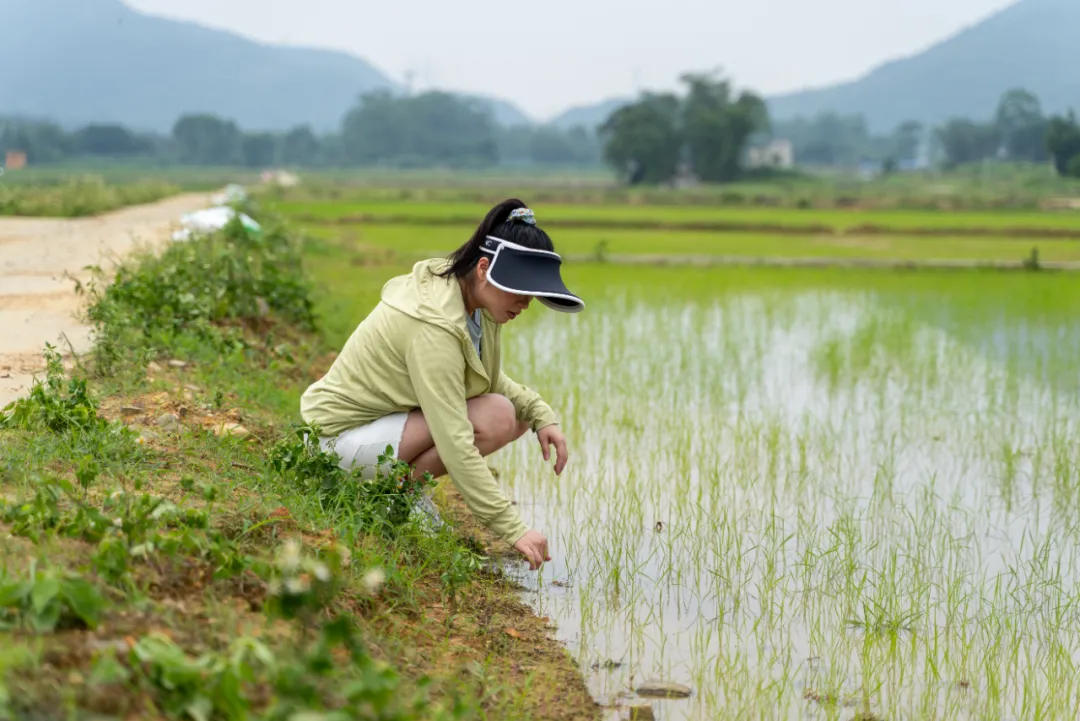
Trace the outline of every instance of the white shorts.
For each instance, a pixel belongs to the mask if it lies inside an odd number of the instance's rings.
[[[363,478],[374,478],[379,456],[385,453],[387,446],[391,447],[394,458],[397,458],[405,424],[408,416],[408,412],[397,412],[382,417],[365,425],[349,429],[335,437],[325,436],[320,438],[320,446],[324,452],[334,452],[339,458],[339,467],[345,470],[361,469]]]

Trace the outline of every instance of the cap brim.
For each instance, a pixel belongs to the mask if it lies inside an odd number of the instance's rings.
[[[510,244],[504,241],[497,248],[488,271],[488,279],[494,286],[511,293],[535,296],[544,305],[561,312],[580,312],[584,307],[584,301],[567,289],[560,275],[561,257],[554,252],[532,249]]]

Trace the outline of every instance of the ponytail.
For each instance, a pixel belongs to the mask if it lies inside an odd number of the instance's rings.
[[[514,210],[527,207],[523,201],[514,198],[503,201],[491,208],[469,240],[448,256],[451,265],[439,275],[445,277],[454,276],[462,279],[471,272],[482,255],[481,246],[489,234],[527,247],[550,251],[554,251],[553,243],[545,232],[535,225],[517,219],[511,220],[510,215]]]

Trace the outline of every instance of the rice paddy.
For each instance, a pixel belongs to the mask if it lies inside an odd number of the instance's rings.
[[[649,679],[691,686],[691,698],[654,701],[657,719],[1073,718],[1080,703],[1080,544],[1080,282],[1070,273],[628,266],[611,262],[570,262],[563,274],[589,305],[580,315],[555,314],[537,306],[506,329],[502,341],[507,373],[541,392],[561,415],[572,458],[561,478],[540,464],[535,441],[524,438],[490,459],[527,521],[548,536],[553,559],[538,576],[508,563],[538,615],[551,618],[599,702],[613,708],[642,702],[634,690]],[[315,259],[328,289],[345,281],[401,273],[411,258],[444,254],[466,238],[471,227],[415,202],[412,216],[340,222],[354,207],[317,220],[294,207],[317,249],[343,248],[356,256],[351,268],[330,254]],[[708,252],[782,255],[796,243],[818,243],[816,252],[872,257],[875,247],[848,230],[829,234],[617,227],[608,230],[568,226],[551,229],[560,252],[585,254],[603,237],[611,253]],[[926,213],[909,227],[962,228],[956,237],[904,233],[892,214],[893,231],[872,236],[882,257],[1014,258],[1030,238],[971,234],[964,228],[1055,227],[1057,214],[1009,219]],[[359,318],[375,300],[377,285],[338,292],[340,315]],[[1040,254],[1072,253],[1077,241],[1041,238]],[[559,216],[539,205],[538,217]]]
[[[685,285],[687,270],[651,269],[627,281],[581,268],[574,278],[590,304],[585,314],[569,317],[534,310],[527,329],[514,328],[503,340],[511,374],[538,387],[560,409],[574,455],[561,479],[537,464],[534,443],[518,443],[493,459],[526,518],[549,535],[554,557],[541,576],[517,573],[538,613],[552,618],[602,703],[626,703],[639,683],[654,677],[693,686],[691,699],[659,701],[660,718],[1072,718],[1080,699],[1077,677],[1080,552],[1080,373],[1080,323],[1067,310],[1080,308],[1080,294],[1067,278],[925,274],[910,285],[874,274],[810,273],[795,278],[709,270]]]
[[[935,210],[806,208],[715,205],[638,205],[630,203],[587,204],[581,203],[545,203],[540,221],[552,227],[582,225],[594,227],[669,227],[690,229],[713,226],[723,229],[766,227],[798,232],[848,232],[870,227],[878,231],[985,231],[1062,230],[1078,233],[1075,209],[1051,211],[1006,209],[941,213]],[[275,208],[298,219],[313,222],[389,222],[425,224],[454,224],[475,225],[491,206],[487,201],[426,202],[407,197],[402,200],[281,200],[274,203]]]
[[[1080,239],[900,235],[896,234],[839,235],[830,233],[792,234],[773,232],[722,232],[650,229],[601,229],[568,228],[555,230],[559,251],[572,259],[617,259],[621,256],[634,256],[662,261],[684,262],[735,259],[782,259],[865,260],[929,262],[933,261],[1010,262],[1019,265],[1037,247],[1040,262],[1080,263]],[[431,226],[403,223],[365,223],[352,230],[314,225],[305,227],[305,233],[322,238],[350,237],[355,247],[377,253],[392,252],[402,259],[417,259],[442,255],[468,238],[473,229],[465,225]]]

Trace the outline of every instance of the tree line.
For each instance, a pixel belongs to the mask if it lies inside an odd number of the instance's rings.
[[[823,113],[809,119],[801,117],[772,124],[772,136],[791,139],[797,161],[800,165],[840,166],[875,165],[887,170],[914,164],[919,160],[948,169],[970,163],[992,160],[1039,163],[1052,161],[1058,174],[1080,176],[1080,129],[1072,112],[1059,116],[1045,116],[1037,96],[1021,87],[1007,91],[1002,95],[992,116],[985,121],[955,116],[937,127],[929,128],[914,120],[902,123],[890,133],[875,135],[870,132],[863,116]]]
[[[407,96],[381,90],[363,95],[345,115],[338,131],[318,134],[305,124],[280,132],[242,130],[234,121],[211,114],[188,114],[178,118],[170,134],[140,133],[118,124],[95,123],[70,131],[48,121],[0,117],[0,158],[6,150],[23,150],[32,164],[82,157],[147,158],[163,163],[214,165],[328,167],[387,165],[399,167],[522,165],[592,166],[605,161],[629,183],[659,183],[685,176],[708,182],[723,182],[740,177],[747,146],[776,137],[791,140],[798,165],[853,167],[867,164],[887,171],[929,160],[946,168],[991,159],[1040,163],[1051,161],[1059,174],[1080,177],[1080,127],[1073,113],[1046,117],[1036,96],[1023,89],[1009,90],[1002,96],[990,121],[954,118],[931,130],[916,121],[904,122],[888,134],[872,135],[863,116],[823,113],[814,117],[771,122],[763,99],[749,91],[735,92],[730,80],[709,72],[682,75],[683,93],[642,93],[637,100],[614,110],[597,129],[526,125],[503,127],[494,121],[489,107],[481,101],[435,90]]]
[[[594,165],[600,163],[601,149],[597,135],[580,126],[568,129],[541,125],[500,126],[493,120],[490,109],[481,101],[437,91],[403,96],[380,90],[363,95],[345,115],[338,132],[318,134],[306,124],[281,132],[243,130],[232,120],[208,113],[186,114],[177,119],[170,134],[138,132],[116,123],[93,123],[69,132],[52,121],[0,116],[0,158],[7,149],[24,151],[32,164],[84,157],[146,158],[165,163],[208,165],[238,165],[257,168],[285,165],[305,167],[335,167],[368,165],[469,167],[502,164],[537,165]]]

